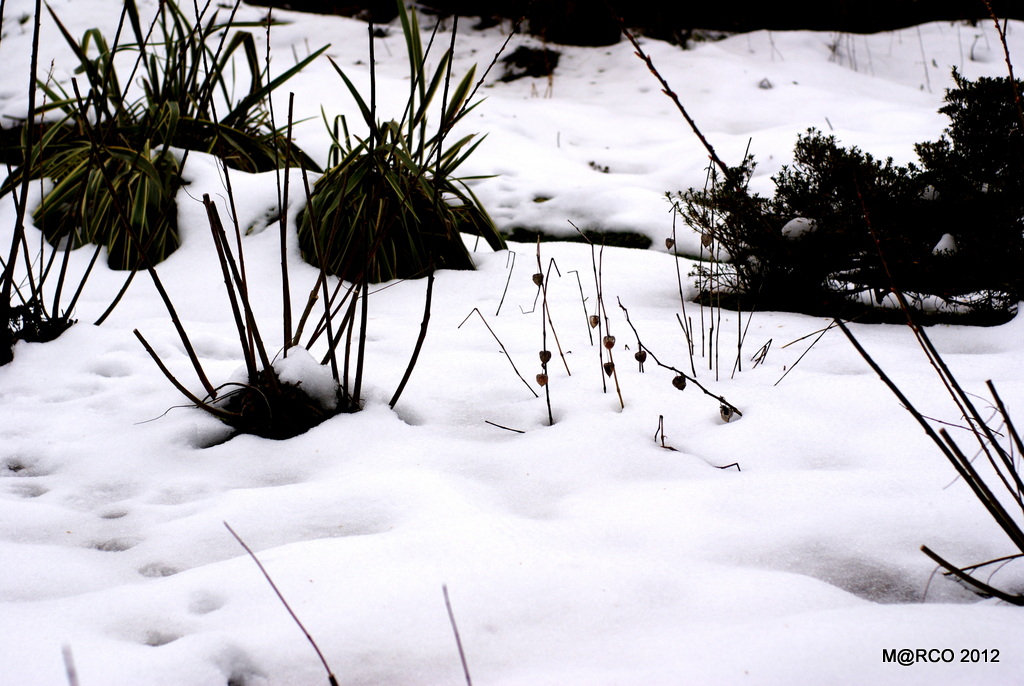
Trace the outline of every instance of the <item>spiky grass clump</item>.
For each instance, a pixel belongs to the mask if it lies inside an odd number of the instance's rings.
[[[180,244],[175,197],[181,179],[181,161],[168,149],[153,150],[148,142],[144,142],[141,150],[133,150],[131,141],[115,134],[118,140],[113,143],[94,146],[85,140],[69,145],[51,158],[47,174],[58,180],[33,214],[34,221],[50,244],[59,248],[74,249],[90,243],[106,247],[109,267],[127,270],[136,269],[141,265],[159,263]]]
[[[43,342],[56,338],[75,322],[68,313],[72,311],[92,267],[92,263],[81,278],[78,287],[62,311],[61,295],[65,285],[69,252],[63,252],[64,260],[57,263],[55,250],[47,256],[40,254],[38,259],[33,260],[26,236],[25,224],[29,193],[29,178],[23,175],[17,184],[9,181],[6,185],[15,203],[16,214],[10,248],[4,252],[0,277],[0,366],[12,362],[14,355],[14,345],[19,341]],[[28,84],[28,109],[34,112],[37,95],[36,82],[39,55],[41,0],[37,0],[34,15]],[[26,158],[31,158],[36,150],[35,127],[26,126],[21,133],[22,153]],[[44,283],[55,274],[50,281],[58,282],[52,292],[52,299],[44,299]],[[6,149],[6,140],[0,140],[0,149]],[[4,9],[0,5],[0,21]]]
[[[71,91],[56,83],[39,82],[48,102],[29,113],[21,140],[38,117],[60,115],[43,127],[38,147],[31,151],[23,145],[14,153],[21,165],[6,183],[13,188],[23,175],[55,181],[32,216],[52,245],[73,249],[90,242],[108,247],[111,268],[133,270],[162,260],[179,246],[174,198],[180,183],[183,162],[170,148],[213,153],[235,168],[247,171],[268,171],[295,160],[314,170],[317,165],[274,126],[267,103],[270,93],[323,52],[321,48],[273,80],[260,63],[253,34],[236,29],[252,25],[234,21],[235,6],[225,23],[215,13],[190,20],[172,0],[162,2],[151,26],[143,26],[134,0],[125,1],[120,26],[128,25],[135,42],[111,43],[95,28],[86,31],[80,41],[74,38],[51,9],[51,15],[79,62],[77,70],[86,76],[87,92],[73,82]],[[248,80],[249,90],[240,99],[232,96],[235,82]],[[127,75],[118,68],[122,55],[133,57],[134,66]],[[142,83],[141,96],[124,84]]]
[[[470,135],[445,146],[447,133],[475,106],[469,103],[474,67],[450,91],[452,50],[445,51],[432,75],[428,73],[416,13],[398,1],[399,13],[409,55],[411,86],[409,97],[399,119],[383,122],[377,120],[374,92],[373,43],[371,38],[371,96],[368,104],[344,71],[331,61],[358,105],[369,135],[354,141],[343,117],[336,121],[331,155],[334,163],[316,183],[308,205],[298,216],[298,235],[305,260],[349,281],[375,283],[386,280],[424,276],[434,268],[473,269],[473,261],[460,236],[461,232],[481,236],[494,250],[504,249],[504,241],[464,178],[455,178],[455,171],[480,144]],[[438,130],[430,135],[427,130],[427,111],[433,99],[443,86],[444,96]]]

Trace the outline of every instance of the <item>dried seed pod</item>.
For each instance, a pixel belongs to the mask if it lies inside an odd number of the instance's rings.
[[[600,321],[599,317],[596,315],[591,315],[589,318],[589,324],[591,328],[595,328],[599,325]]]
[[[538,287],[543,285],[543,274],[539,272],[532,275],[532,280]]]
[[[665,241],[666,248],[670,250],[675,246],[675,242],[674,239],[670,238],[666,238]]]
[[[638,350],[634,355],[635,360],[642,364],[647,360],[647,354],[645,350]]]
[[[606,375],[610,377],[613,374],[615,367],[614,363],[610,362],[606,362],[603,366]]]
[[[547,350],[543,350],[539,352],[539,357],[542,364],[547,364],[551,360],[552,356],[551,352]]]
[[[720,415],[723,421],[727,423],[735,416],[735,412],[734,408],[724,404],[720,405]]]
[[[603,339],[603,344],[605,348],[610,350],[614,347],[615,343],[615,337],[610,335],[606,335]]]
[[[548,381],[548,375],[544,373],[541,373],[536,376],[537,383],[542,387],[547,385]]]
[[[687,380],[685,376],[681,374],[679,374],[672,379],[672,385],[677,389],[682,391],[686,389]]]

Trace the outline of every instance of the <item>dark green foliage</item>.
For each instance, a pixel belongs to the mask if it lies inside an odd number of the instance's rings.
[[[957,88],[949,90],[942,110],[953,122],[939,141],[917,145],[921,166],[879,160],[856,148],[840,148],[835,138],[814,130],[798,138],[793,162],[773,178],[777,192],[770,200],[749,193],[745,185],[755,165],[750,157],[724,179],[712,173],[707,189],[677,194],[673,199],[684,218],[701,232],[704,246],[730,260],[713,280],[707,266],[698,271],[704,291],[713,288],[746,302],[743,306],[848,316],[880,303],[893,288],[907,295],[911,303],[925,311],[941,300],[947,312],[972,313],[980,322],[1005,319],[1024,292],[1024,165],[1022,161],[1022,124],[1008,79],[965,80],[954,72]],[[816,229],[798,236],[788,235],[787,223],[796,217],[812,221]],[[955,253],[934,250],[946,234],[955,239]]]
[[[957,87],[948,91],[945,106],[939,110],[952,119],[945,136],[936,142],[917,145],[917,153],[925,169],[922,175],[934,190],[931,219],[944,232],[955,236],[959,249],[955,259],[959,279],[953,282],[953,293],[990,289],[1003,293],[1013,306],[1024,294],[1024,139],[1024,122],[1013,98],[1013,90],[1008,78],[982,78],[974,83],[953,72]],[[1018,92],[1024,85],[1017,81]]]
[[[552,235],[541,230],[522,227],[514,227],[505,238],[511,241],[532,244],[549,241],[591,243],[599,246],[632,248],[637,249],[648,249],[652,243],[651,238],[644,234],[634,232],[616,231],[607,231],[596,229],[588,229],[578,233],[563,235]]]
[[[473,261],[460,236],[460,232],[482,235],[493,249],[502,249],[504,245],[490,219],[470,191],[456,180],[439,177],[403,152],[394,153],[405,144],[396,128],[388,128],[389,138],[372,152],[367,152],[365,142],[356,145],[339,165],[331,168],[317,181],[308,206],[298,216],[298,234],[304,258],[316,266],[321,258],[326,271],[353,282],[367,281],[373,283],[394,279],[423,277],[432,269],[474,269]]]
[[[108,266],[117,269],[136,269],[144,264],[156,264],[179,246],[175,194],[180,184],[180,162],[170,150],[152,151],[146,142],[141,150],[132,150],[133,142],[118,136],[118,143],[93,146],[87,141],[71,143],[52,156],[44,173],[57,181],[32,215],[36,224],[52,246],[76,248],[89,243],[102,245],[108,250]]]
[[[473,269],[472,259],[462,240],[461,233],[475,234],[485,239],[494,250],[505,246],[491,220],[463,179],[454,177],[455,170],[479,145],[471,135],[449,143],[445,136],[472,108],[469,102],[474,70],[470,70],[457,84],[451,83],[450,64],[451,50],[445,51],[432,75],[426,71],[426,55],[421,44],[416,14],[397,1],[410,61],[410,94],[399,120],[378,121],[372,93],[369,105],[339,66],[333,65],[359,107],[369,135],[356,141],[349,135],[344,117],[338,117],[331,154],[334,164],[315,184],[309,203],[298,216],[298,237],[305,260],[351,282],[372,282],[424,276],[435,268]],[[440,89],[445,93],[437,132],[430,134],[427,128],[428,107]]]
[[[48,101],[30,114],[29,122],[57,113],[61,118],[43,124],[37,148],[25,159],[28,123],[22,126],[20,144],[6,156],[20,163],[4,190],[15,187],[23,175],[55,180],[32,217],[53,246],[75,248],[89,242],[107,246],[111,268],[132,270],[161,261],[178,246],[175,194],[180,185],[182,162],[169,147],[215,154],[232,167],[251,172],[272,170],[292,161],[316,170],[316,164],[272,125],[267,102],[270,93],[325,50],[320,49],[272,81],[261,62],[252,33],[236,30],[251,25],[218,19],[217,13],[190,21],[174,2],[162,2],[151,27],[142,25],[134,0],[126,1],[121,18],[123,31],[135,41],[111,44],[97,29],[89,29],[76,41],[52,11],[51,16],[77,58],[81,84],[68,89],[54,82],[39,82]],[[132,56],[135,66],[123,74],[123,57]],[[237,82],[244,85],[240,97],[235,96]]]
[[[1013,90],[1007,78],[980,78],[976,81],[967,80],[954,69],[953,76],[957,87],[946,92],[946,104],[938,111],[950,118],[951,122],[943,137],[938,142],[918,144],[917,152],[926,169],[941,183],[962,182],[978,187],[984,184],[997,188],[1009,186],[1020,187],[1024,182],[1020,175],[1024,158],[1024,133],[1021,128],[1021,114],[1013,98]],[[1024,83],[1017,81],[1017,89],[1024,87]]]
[[[898,288],[910,291],[918,265],[925,261],[942,234],[920,220],[919,212],[924,185],[916,174],[916,167],[895,166],[891,158],[882,162],[855,148],[845,149],[837,146],[835,138],[811,131],[805,136],[799,137],[793,165],[782,169],[775,178],[776,196],[770,204],[770,213],[784,224],[793,217],[812,218],[817,226],[816,230],[796,239],[781,236],[778,264],[786,276],[803,282],[789,286],[809,289],[807,295],[829,306],[835,304],[833,294],[845,295],[862,292],[883,294],[888,292],[889,277],[878,255],[880,249],[890,267]]]
[[[731,258],[733,268],[727,273],[718,275],[718,290],[748,296],[756,296],[767,289],[785,291],[785,280],[780,274],[784,269],[779,258],[782,247],[780,237],[766,217],[768,211],[766,199],[748,192],[747,183],[756,165],[749,155],[740,166],[729,169],[725,179],[720,178],[716,168],[711,167],[706,188],[702,190],[691,189],[668,196],[674,208],[688,224],[700,232],[702,247],[708,250],[710,255],[722,251]],[[698,267],[701,277],[710,275],[705,267]]]

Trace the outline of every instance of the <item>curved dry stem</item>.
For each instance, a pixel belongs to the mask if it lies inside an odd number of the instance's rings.
[[[485,326],[498,343],[506,357],[509,361],[520,380],[524,383],[534,396],[539,398],[539,394],[532,388],[516,367],[507,350],[488,323],[478,308],[474,308],[460,324],[457,328],[461,328],[472,315],[474,313],[478,314]]]
[[[692,383],[706,395],[719,401],[722,406],[729,409],[733,413],[742,417],[742,412],[734,405],[721,396],[712,392],[703,385],[695,378],[678,369],[673,366],[662,363],[653,352],[650,348],[643,344],[640,338],[637,330],[631,321],[626,307],[620,301],[617,297],[619,307],[624,312],[625,318],[627,323],[633,331],[641,350],[646,351],[659,367],[672,371],[686,379],[688,383]]]
[[[978,593],[995,598],[1016,606],[1024,606],[1024,596],[1008,594],[974,577],[964,570],[955,566],[925,546],[921,546],[921,550],[941,567],[946,570],[946,574],[954,577],[975,589]]]
[[[235,419],[239,415],[216,407],[204,401],[190,391],[173,375],[137,328],[132,331],[163,374],[174,386],[179,391],[196,407],[226,422]]]
[[[329,682],[333,686],[339,685],[323,654],[317,644],[291,607],[258,558],[252,550],[237,533],[233,530],[226,520],[223,524],[254,562],[277,596],[313,648],[327,673]]]

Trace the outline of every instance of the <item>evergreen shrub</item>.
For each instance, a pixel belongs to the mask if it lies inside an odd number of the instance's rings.
[[[984,78],[972,82],[954,71],[955,88],[948,90],[941,112],[952,120],[940,140],[915,145],[920,164],[896,165],[891,158],[881,161],[855,147],[842,148],[835,138],[812,129],[797,139],[793,163],[774,176],[775,195],[769,199],[750,192],[746,186],[756,164],[751,156],[727,173],[711,173],[707,187],[671,195],[676,209],[702,236],[702,244],[728,264],[697,268],[702,297],[710,297],[712,289],[743,306],[831,315],[884,314],[883,307],[894,303],[885,297],[894,289],[904,293],[916,310],[935,316],[966,315],[983,324],[1011,317],[1024,290],[1024,121],[1015,102],[1015,92],[1008,78]]]
[[[505,249],[505,242],[464,178],[455,176],[456,169],[475,151],[480,142],[471,134],[450,142],[447,134],[476,106],[471,101],[475,66],[455,84],[451,74],[452,49],[445,50],[432,73],[427,66],[428,47],[422,46],[416,10],[407,10],[402,0],[396,0],[409,58],[410,92],[404,108],[397,119],[382,121],[377,118],[372,42],[370,61],[371,95],[368,103],[346,73],[331,61],[357,105],[368,133],[362,138],[350,134],[345,116],[336,117],[332,132],[331,165],[316,182],[306,207],[297,216],[297,233],[304,260],[348,281],[377,283],[394,279],[423,277],[435,269],[474,269],[473,260],[461,237],[463,233],[481,237],[495,250]],[[437,129],[428,128],[428,108],[438,93],[443,93]]]

